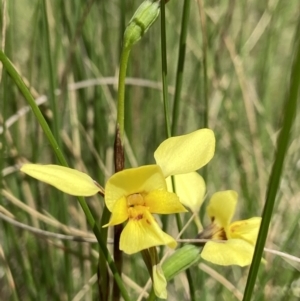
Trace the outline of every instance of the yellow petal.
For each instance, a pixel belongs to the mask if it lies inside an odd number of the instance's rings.
[[[155,165],[149,165],[136,168],[126,169],[115,174],[109,178],[106,184],[105,189],[105,201],[106,205],[111,212],[115,202],[122,197],[137,193],[145,192],[147,193],[153,190],[160,189],[166,189],[166,184],[165,179],[159,166]]]
[[[201,257],[206,260],[215,264],[221,265],[225,266],[232,265],[246,266],[251,264],[252,259],[254,251],[254,247],[246,241],[238,239],[230,239],[223,243],[219,243],[211,241],[207,242],[204,247],[201,253]]]
[[[160,144],[154,154],[156,162],[161,168],[165,177],[172,175],[188,173],[197,170],[208,163],[213,157],[215,149],[215,139],[213,131],[209,129],[201,129],[186,135],[168,138]]]
[[[238,196],[236,192],[231,190],[227,190],[229,191],[221,191],[213,194],[211,198],[207,207],[207,212],[209,216],[213,222],[222,227],[226,228],[229,224],[234,214],[236,206]]]
[[[115,204],[112,211],[112,216],[111,214],[110,220],[108,224],[103,227],[108,226],[116,225],[122,223],[128,219],[128,213],[127,202],[125,197],[122,197],[122,198],[115,202]]]
[[[120,243],[120,250],[122,250],[128,254],[132,254],[151,247],[162,245],[167,245],[172,248],[175,248],[177,244],[175,240],[170,236],[162,231],[157,223],[147,209],[144,211],[143,218],[139,219],[130,219],[121,234]]]
[[[255,245],[257,238],[260,225],[261,221],[261,217],[255,217],[245,220],[237,221],[231,224],[228,229],[227,233],[226,233],[228,238],[244,239],[253,245]]]
[[[167,291],[166,286],[167,288],[167,282],[165,278],[164,274],[160,265],[154,265],[153,268],[153,286],[155,294],[158,298],[165,299],[167,299]]]
[[[187,211],[182,205],[179,200],[178,196],[174,193],[169,192],[165,190],[155,190],[144,196],[145,204],[145,206],[148,207],[150,212],[152,213],[163,214],[167,214],[183,212],[187,212]]]
[[[28,175],[41,181],[47,183],[68,194],[76,196],[91,196],[95,194],[100,191],[99,187],[94,183],[93,179],[86,174],[76,170],[62,166],[54,165],[24,164],[20,170]]]
[[[203,178],[196,172],[193,172],[185,174],[179,175],[174,176],[175,180],[175,185],[176,193],[179,197],[181,203],[192,210],[192,212],[198,212],[203,202],[206,190],[206,186]],[[172,191],[172,186],[171,177],[166,178],[168,191]]]

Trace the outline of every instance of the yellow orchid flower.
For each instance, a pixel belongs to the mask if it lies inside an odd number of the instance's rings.
[[[112,226],[128,221],[121,234],[120,241],[120,249],[126,253],[131,254],[154,246],[163,245],[167,245],[172,248],[176,247],[177,243],[172,237],[162,231],[152,215],[152,213],[163,214],[167,214],[185,212],[186,210],[181,204],[176,194],[167,191],[166,181],[162,173],[161,168],[157,165],[149,165],[136,168],[126,169],[117,173],[110,177],[105,187],[105,204],[112,213],[109,223],[105,226]]]
[[[135,253],[144,249],[159,245],[167,245],[172,248],[175,248],[177,244],[173,238],[162,231],[154,219],[151,213],[164,214],[178,213],[186,211],[175,194],[167,191],[167,189],[165,177],[191,172],[205,165],[212,157],[214,153],[215,141],[213,131],[206,129],[202,129],[186,135],[166,139],[157,149],[154,154],[157,165],[142,166],[142,167],[123,170],[115,174],[109,179],[105,187],[105,202],[107,207],[113,213],[107,226],[117,225],[127,220],[129,221],[121,233],[120,242],[120,249],[129,254]]]
[[[207,164],[213,156],[215,147],[215,140],[213,132],[208,129],[201,129],[186,135],[170,138],[161,143],[155,152],[154,156],[157,164],[128,169],[118,172],[109,178],[105,187],[105,202],[112,215],[110,220],[106,227],[122,223],[129,220],[121,234],[120,243],[120,249],[129,254],[137,252],[144,249],[163,244],[175,248],[177,244],[172,237],[162,231],[151,213],[166,214],[185,212],[186,210],[181,204],[176,194],[167,191],[165,178],[171,175],[179,175],[192,172]],[[53,165],[46,165],[24,164],[20,170],[37,179],[45,182],[69,194],[79,196],[90,196],[99,192],[104,194],[104,190],[92,180],[88,175],[69,168]],[[181,203],[189,205],[188,199],[182,198]],[[191,177],[196,178],[195,173]],[[187,181],[193,183],[196,181]]]
[[[207,211],[212,223],[196,237],[215,240],[222,240],[225,242],[218,242],[210,241],[206,243],[202,251],[201,256],[204,259],[218,265],[234,265],[245,266],[251,264],[255,245],[260,225],[261,219],[260,217],[255,217],[245,220],[238,221],[230,223],[235,211],[238,196],[236,192],[228,190],[215,193],[211,198],[208,206]]]

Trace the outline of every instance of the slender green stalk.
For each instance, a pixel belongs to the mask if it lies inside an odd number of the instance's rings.
[[[98,284],[99,290],[99,295],[101,300],[108,300],[109,294],[109,276],[105,257],[103,256],[99,256],[98,261],[98,280],[100,283]],[[108,227],[102,228],[102,226],[108,223],[110,217],[110,213],[106,206],[105,206],[103,210],[100,227],[101,231],[101,236],[103,241],[107,241],[108,231]]]
[[[164,112],[165,116],[166,128],[167,138],[171,137],[171,130],[170,119],[169,117],[170,113],[168,95],[168,91],[167,72],[168,74],[167,67],[167,57],[166,52],[167,54],[166,41],[166,37],[165,16],[165,1],[161,1],[161,52],[162,58],[161,56],[162,62],[162,84],[163,94]]]
[[[204,5],[202,1],[203,0],[198,0],[199,13],[200,17],[201,25],[202,38],[202,42],[203,72],[203,96],[204,100],[203,123],[203,127],[208,129],[209,104],[208,106],[208,85],[207,64],[207,43],[206,22],[206,16],[204,10]],[[205,167],[202,170],[202,175],[206,183],[207,181],[207,166],[203,166]]]
[[[30,92],[20,76],[15,69],[10,61],[2,51],[0,51],[0,60],[5,68],[8,72],[14,81],[29,104],[41,126],[49,141],[58,159],[63,166],[68,166],[68,165],[53,135],[47,123],[38,107],[35,102]],[[93,231],[99,244],[100,248],[100,255],[105,257],[116,281],[118,285],[124,300],[130,300],[130,299],[119,274],[112,258],[108,250],[106,245],[102,239],[100,231],[92,215],[90,210],[85,201],[84,197],[78,197],[78,200]]]
[[[165,1],[161,1],[161,38],[162,60],[162,74],[163,94],[164,108],[165,114],[166,128],[167,136],[168,138],[172,136],[171,131],[171,126],[169,118],[169,109],[167,76],[167,61],[166,38],[165,15]],[[186,274],[188,279],[190,292],[191,300],[195,300],[195,291],[190,270],[186,270]],[[182,76],[175,82],[181,86],[177,89],[178,104],[180,95],[182,80]],[[179,214],[176,214],[176,222],[180,232],[182,228],[182,223]],[[175,126],[173,121],[172,127],[172,132],[175,131],[177,121],[175,121]],[[172,177],[173,192],[175,191],[174,178]],[[185,60],[184,59],[184,54],[183,52],[181,59]],[[189,6],[184,8],[189,10]],[[182,28],[182,32],[187,30]],[[179,44],[181,45],[182,40]],[[187,22],[187,20],[184,21]],[[186,37],[186,31],[185,34]],[[183,64],[182,67],[183,70]]]
[[[179,45],[179,53],[178,57],[177,68],[175,88],[174,102],[173,106],[172,127],[172,135],[176,135],[176,129],[178,125],[179,114],[180,110],[180,100],[182,88],[185,57],[186,49],[186,43],[188,28],[190,12],[190,0],[185,0],[184,2],[182,16],[181,29]]]
[[[171,129],[169,115],[170,114],[169,107],[167,88],[167,59],[166,38],[165,17],[165,1],[162,1],[161,4],[161,50],[162,72],[162,82],[163,96],[164,112],[167,138],[171,137]],[[162,217],[163,231],[166,231],[167,226],[168,216],[166,215]],[[174,192],[174,184],[174,180],[172,180],[173,190]],[[177,223],[177,227],[179,225],[178,222],[178,218],[176,214]],[[161,248],[161,253],[163,252],[163,248]]]
[[[149,292],[149,296],[147,300],[148,301],[155,301],[157,298],[154,291],[154,289],[152,286],[150,293]]]
[[[208,102],[208,85],[207,64],[207,43],[206,22],[206,18],[204,10],[204,6],[202,0],[198,0],[199,7],[199,11],[201,22],[202,41],[203,45],[202,49],[203,57],[203,84],[204,94],[203,92],[204,100],[204,113],[203,117],[204,121],[204,127],[207,128],[208,126],[208,117],[209,113]]]
[[[254,255],[249,274],[245,290],[243,301],[250,301],[252,296],[255,283],[258,272],[263,250],[266,240],[274,206],[277,193],[283,168],[284,160],[287,152],[291,130],[295,116],[299,96],[300,78],[300,19],[296,33],[295,54],[291,74],[290,85],[286,100],[281,132],[280,133],[277,142],[277,150],[269,181],[268,189],[266,195],[266,201],[262,216],[262,221],[258,237]]]
[[[53,128],[54,136],[58,142],[59,146],[60,145],[59,124],[59,117],[56,98],[54,91],[55,91],[55,83],[54,77],[52,60],[50,42],[50,36],[48,24],[47,5],[46,0],[42,0],[42,5],[43,16],[45,31],[46,37],[45,35],[46,48],[45,46],[47,60],[46,58],[46,60],[48,64],[47,67],[49,74],[48,83],[49,81],[49,101],[53,114]]]
[[[52,57],[53,57],[53,52],[51,51],[49,27],[48,22],[47,5],[46,0],[42,0],[42,14],[44,23],[45,43],[45,49],[47,65],[48,74],[49,96],[49,101],[51,109],[53,113],[52,125],[52,131],[57,142],[61,147],[61,139],[59,131],[60,127],[60,115],[58,111],[57,103],[57,99],[55,93],[55,81],[54,77]],[[65,284],[69,299],[71,298],[73,282],[71,272],[71,259],[68,253],[64,253],[65,279],[66,279]],[[69,215],[66,204],[63,200],[64,196],[56,190],[55,192],[56,196],[55,198],[61,205],[61,213],[62,221],[67,224]],[[56,207],[56,202],[51,202],[50,204],[53,211]],[[65,247],[67,250],[70,246],[70,242],[64,242]]]
[[[129,55],[130,53],[131,47],[127,47],[124,43],[123,45],[121,54],[120,65],[119,75],[118,94],[117,117],[117,123],[119,126],[120,135],[122,143],[123,143],[124,131],[124,120],[125,100],[124,102],[125,96],[125,85],[126,73]]]

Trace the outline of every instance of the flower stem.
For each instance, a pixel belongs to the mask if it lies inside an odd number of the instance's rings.
[[[124,113],[125,107],[125,83],[126,73],[129,55],[130,53],[131,47],[129,47],[124,44],[122,48],[120,63],[119,77],[118,92],[117,116],[117,122],[119,129],[120,134],[120,138],[123,145],[124,129],[124,117],[125,111]]]
[[[167,54],[166,43],[166,37],[165,16],[165,1],[161,1],[161,52],[162,58],[161,56],[162,62],[162,86],[163,94],[164,112],[165,116],[166,128],[167,138],[171,137],[171,130],[170,119],[169,117],[170,113],[168,95],[167,73],[167,57],[166,52]]]
[[[185,58],[186,48],[186,44],[188,28],[190,11],[190,0],[185,0],[183,6],[180,38],[179,45],[179,52],[178,57],[177,68],[175,88],[174,102],[172,116],[172,135],[176,135],[176,129],[177,129],[180,110],[180,101],[183,79],[183,75]]]
[[[169,117],[169,107],[167,85],[167,74],[166,41],[165,14],[165,1],[161,1],[161,34],[162,56],[162,73],[164,108],[165,106],[165,117],[167,132],[167,138],[171,137],[175,132],[177,126],[179,113],[179,107],[180,95],[182,83],[183,70],[185,53],[185,47],[187,32],[187,27],[189,16],[190,0],[186,0],[184,4],[182,24],[180,42],[180,49],[178,61],[178,65],[176,81],[175,95],[173,112],[172,129],[171,128]],[[195,289],[193,284],[191,275],[190,270],[186,270],[186,274],[188,279],[189,285],[191,300],[195,300]],[[176,221],[179,232],[182,228],[182,224],[181,219],[179,214],[176,214]],[[172,175],[172,181],[173,191],[175,191],[174,178]]]

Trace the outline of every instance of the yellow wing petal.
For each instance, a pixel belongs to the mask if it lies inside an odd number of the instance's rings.
[[[94,183],[93,179],[86,174],[76,170],[62,166],[54,165],[24,164],[20,170],[28,175],[41,181],[47,183],[68,194],[76,196],[91,196],[95,194],[100,191],[99,187]]]
[[[206,243],[201,253],[201,257],[206,260],[215,264],[221,265],[225,266],[232,265],[246,266],[251,264],[252,259],[254,251],[254,247],[246,241],[238,239],[231,239],[221,243],[210,241]]]
[[[156,162],[161,168],[165,177],[173,175],[188,173],[199,169],[211,160],[215,151],[215,139],[213,131],[209,129],[200,129],[189,134],[175,137],[168,138],[160,144],[154,154]]]
[[[144,210],[143,218],[139,219],[130,219],[121,234],[120,243],[120,250],[122,250],[128,254],[132,254],[151,247],[156,246],[163,245],[167,245],[172,248],[175,248],[177,244],[175,240],[170,236],[162,231],[157,223],[149,212],[150,211]]]
[[[227,190],[229,191],[221,191],[213,194],[211,198],[207,207],[207,212],[209,216],[213,222],[222,227],[226,229],[230,222],[234,214],[236,206],[238,196],[236,192],[231,190]]]

